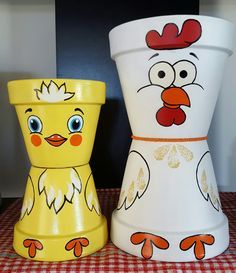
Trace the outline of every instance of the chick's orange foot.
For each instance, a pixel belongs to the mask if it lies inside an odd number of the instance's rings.
[[[193,251],[196,259],[199,260],[205,259],[204,258],[206,254],[205,245],[213,245],[215,241],[215,237],[210,234],[198,234],[200,235],[195,235],[187,237],[180,242],[180,249],[183,251],[187,251],[191,248],[193,247]]]
[[[38,250],[43,250],[43,245],[39,240],[31,239],[28,239],[24,240],[23,244],[25,248],[28,248],[28,254],[30,258],[34,258],[36,255]]]
[[[153,234],[142,232],[137,232],[133,234],[132,234],[130,239],[132,244],[137,245],[144,243],[143,244],[141,251],[141,254],[143,258],[147,259],[151,259],[153,255],[153,244],[156,248],[160,249],[165,250],[169,248],[169,242],[165,239],[164,238]]]
[[[87,247],[89,244],[89,240],[87,238],[83,237],[79,238],[76,238],[71,240],[66,244],[65,248],[68,252],[69,251],[73,250],[75,258],[76,257],[80,257],[82,255],[83,251],[83,247]]]

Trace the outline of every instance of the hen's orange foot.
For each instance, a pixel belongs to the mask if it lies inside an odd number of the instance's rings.
[[[201,260],[205,257],[206,253],[205,249],[205,245],[213,245],[215,241],[214,236],[213,236],[210,234],[198,234],[200,235],[196,235],[190,236],[184,239],[180,242],[180,249],[184,251],[185,251],[189,250],[193,245],[194,247],[194,253],[195,257],[197,260]]]
[[[71,251],[73,248],[74,252],[74,256],[76,257],[80,257],[81,256],[83,251],[83,247],[87,247],[89,245],[89,241],[88,239],[84,237],[79,237],[81,238],[76,238],[71,240],[66,244],[65,248],[67,251]]]
[[[27,239],[25,240],[24,240],[23,244],[25,248],[28,248],[28,254],[30,258],[34,258],[36,256],[37,252],[37,250],[42,250],[43,248],[43,246],[41,242],[37,240],[33,239]]]
[[[165,239],[159,236],[153,234],[141,232],[137,232],[133,234],[132,234],[130,239],[132,243],[132,244],[137,245],[143,243],[142,249],[141,250],[141,254],[143,258],[147,259],[151,259],[153,255],[153,244],[156,248],[164,250],[169,248],[169,242]]]

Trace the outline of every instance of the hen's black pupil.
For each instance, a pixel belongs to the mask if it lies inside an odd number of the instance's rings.
[[[31,128],[35,131],[37,131],[39,129],[39,125],[37,121],[33,119],[33,120],[30,121]]]
[[[79,128],[80,123],[79,119],[75,119],[72,123],[72,128],[75,130]]]
[[[161,71],[158,72],[158,77],[160,78],[164,78],[166,74],[165,73],[165,72],[161,70]]]
[[[179,74],[181,78],[186,78],[188,74],[186,70],[182,70]]]

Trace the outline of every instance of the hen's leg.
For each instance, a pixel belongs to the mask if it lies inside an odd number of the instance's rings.
[[[142,232],[137,232],[133,234],[132,235],[130,239],[132,243],[132,244],[136,245],[143,244],[141,251],[141,254],[143,258],[147,259],[151,259],[153,255],[153,246],[159,249],[164,250],[168,249],[169,247],[169,242],[165,239],[164,238],[153,234]]]
[[[198,260],[202,260],[205,256],[206,254],[205,245],[213,245],[215,241],[214,236],[213,236],[210,234],[198,234],[200,235],[195,235],[187,237],[181,241],[180,245],[180,249],[183,251],[187,251],[193,247],[194,254],[196,259]]]

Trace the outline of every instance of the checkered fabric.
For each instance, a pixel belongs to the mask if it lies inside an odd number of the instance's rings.
[[[230,224],[230,247],[220,256],[207,260],[197,262],[179,263],[155,262],[157,261],[144,260],[125,253],[117,248],[109,241],[103,249],[92,255],[76,260],[64,262],[38,262],[26,259],[19,256],[15,253],[12,247],[13,231],[13,227],[19,216],[21,205],[21,199],[17,200],[0,215],[0,272],[9,273],[36,273],[76,272],[84,273],[91,272],[110,272],[108,273],[119,272],[131,273],[138,272],[146,272],[150,273],[154,272],[175,273],[198,273],[202,272],[211,273],[236,273],[236,193],[221,193],[221,199],[224,211],[228,217]],[[119,194],[119,189],[99,189],[98,194],[103,211],[110,223],[111,212],[116,206]]]

